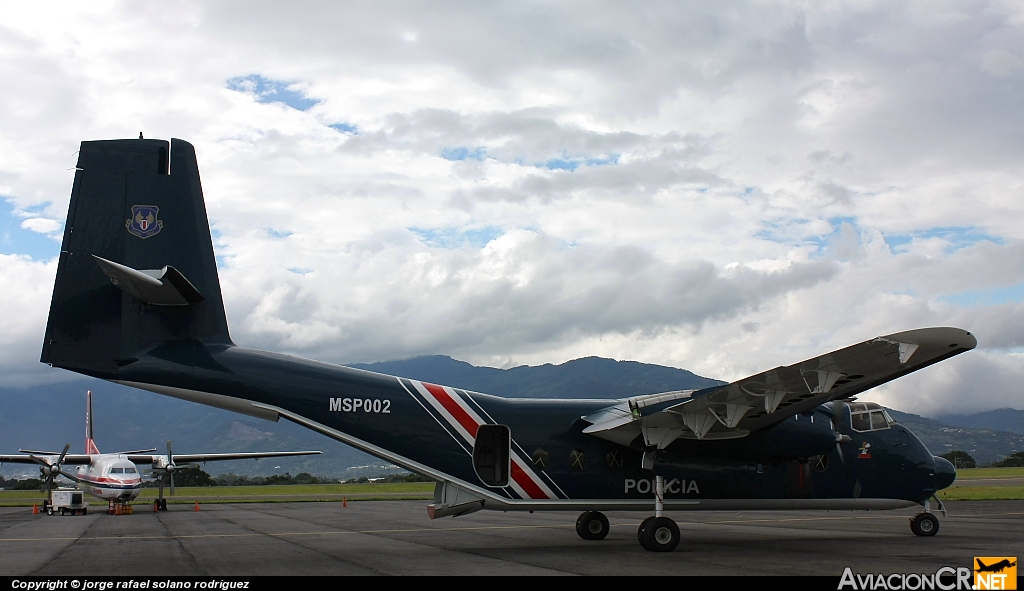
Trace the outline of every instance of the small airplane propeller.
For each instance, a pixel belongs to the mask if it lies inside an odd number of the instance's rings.
[[[166,440],[167,450],[167,457],[164,469],[169,478],[170,492],[171,496],[175,495],[174,477],[173,473],[176,468],[173,462],[172,445],[171,440]]]
[[[33,455],[28,456],[32,461],[40,465],[40,469],[41,473],[44,477],[44,482],[42,492],[49,493],[52,488],[53,479],[58,475],[62,475],[74,481],[78,481],[77,477],[63,471],[62,466],[65,457],[72,444],[68,443],[59,455],[58,459],[52,463],[43,458]]]
[[[176,465],[173,460],[172,443],[169,439],[166,443],[167,445],[167,453],[165,465],[162,470],[167,475],[169,480],[170,494],[175,496],[174,474],[175,470],[198,467],[198,464],[190,464]]]

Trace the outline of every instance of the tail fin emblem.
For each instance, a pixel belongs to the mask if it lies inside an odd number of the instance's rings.
[[[158,206],[144,205],[134,205],[132,208],[132,217],[126,221],[126,227],[129,233],[144,239],[155,235],[159,233],[163,227],[163,222],[157,219],[159,211]]]

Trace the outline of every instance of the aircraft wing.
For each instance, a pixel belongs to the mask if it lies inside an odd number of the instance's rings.
[[[779,367],[724,385],[697,391],[683,391],[635,397],[582,418],[591,425],[582,431],[628,446],[641,433],[647,445],[665,448],[677,438],[709,440],[739,438],[828,401],[850,397],[973,348],[978,344],[972,333],[956,328],[924,328],[879,337],[792,365]]]
[[[207,454],[172,454],[174,464],[199,463],[214,461],[221,461],[247,459],[258,459],[263,458],[322,454],[322,451],[288,451],[286,452],[254,452]],[[137,464],[159,464],[166,461],[166,455],[128,455],[129,460]]]
[[[0,455],[0,464],[5,463],[34,464],[39,463],[32,459],[33,457],[45,460],[51,462],[56,461],[60,454],[56,453],[34,454],[14,455]],[[87,465],[91,463],[91,459],[89,455],[83,454],[67,454],[64,458],[63,465]]]

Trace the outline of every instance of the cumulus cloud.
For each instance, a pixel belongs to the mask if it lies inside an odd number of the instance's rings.
[[[492,365],[556,362],[588,354],[681,366],[715,378],[734,379],[877,336],[920,326],[957,325],[977,333],[980,349],[884,387],[876,395],[902,410],[939,413],[1024,405],[1018,394],[1024,265],[1024,184],[1022,173],[1024,20],[1014,5],[979,1],[939,7],[931,3],[750,3],[738,9],[670,2],[644,4],[410,4],[399,9],[378,3],[284,6],[272,3],[119,4],[6,7],[0,28],[0,130],[0,195],[15,205],[17,227],[53,235],[66,212],[79,140],[137,136],[185,138],[197,146],[232,332],[239,343],[346,363],[441,352]],[[0,342],[0,364],[15,381],[58,379],[35,365],[55,262],[29,259],[13,240],[2,273],[20,295],[8,295],[8,340]]]

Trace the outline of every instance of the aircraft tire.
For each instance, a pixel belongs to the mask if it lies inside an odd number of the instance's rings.
[[[911,528],[914,534],[918,536],[928,537],[936,535],[939,529],[939,520],[932,514],[927,512],[923,512],[915,516],[911,521]]]
[[[600,540],[606,537],[610,529],[610,525],[606,516],[599,512],[595,511],[588,511],[581,514],[577,520],[576,525],[576,530],[579,536],[585,540]]]
[[[645,520],[646,526],[642,530],[640,536],[641,546],[646,550],[654,552],[670,552],[678,546],[680,539],[680,534],[678,526],[672,519],[665,517],[655,517],[648,522]]]
[[[643,540],[643,533],[645,528],[650,522],[650,521],[654,519],[654,516],[651,516],[644,519],[641,523],[639,527],[637,532],[638,540],[642,547],[644,543]]]

